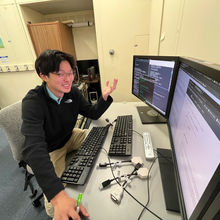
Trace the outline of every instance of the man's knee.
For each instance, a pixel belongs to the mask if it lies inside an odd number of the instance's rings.
[[[49,202],[48,201],[45,195],[44,196],[44,203],[46,212],[48,216],[53,217],[54,217],[54,209],[51,203]]]

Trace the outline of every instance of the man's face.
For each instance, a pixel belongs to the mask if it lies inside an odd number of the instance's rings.
[[[74,76],[73,71],[68,61],[62,61],[60,64],[60,65],[58,73],[49,73],[49,77],[41,74],[41,78],[46,82],[49,89],[57,98],[59,98],[63,97],[64,93],[66,93],[70,92],[73,80],[74,80]]]

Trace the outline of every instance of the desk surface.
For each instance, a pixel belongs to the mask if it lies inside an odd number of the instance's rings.
[[[143,207],[139,204],[125,192],[124,193],[120,204],[117,204],[112,201],[109,194],[118,186],[114,181],[109,187],[99,190],[99,186],[103,181],[113,178],[110,168],[97,168],[95,166],[87,182],[84,186],[76,186],[68,184],[66,188],[66,191],[68,195],[76,199],[79,193],[83,193],[82,202],[91,216],[87,219],[94,220],[133,220],[138,219]],[[154,124],[142,125],[137,111],[135,106],[141,106],[144,104],[140,102],[132,102],[128,103],[113,103],[100,119],[93,121],[90,127],[95,126],[104,126],[107,124],[105,120],[107,117],[111,123],[119,115],[126,115],[133,114],[133,129],[141,134],[145,131],[150,132],[154,149],[155,148],[170,148],[170,142],[168,136],[167,124]],[[177,220],[181,219],[180,214],[172,212],[166,210],[165,205],[158,161],[156,161],[151,170],[150,187],[150,201],[148,207],[149,209],[161,218],[165,220]],[[147,201],[147,180],[135,177],[130,184],[126,188],[135,198],[145,205]],[[141,136],[133,132],[133,148],[132,157],[112,157],[110,158],[112,162],[122,160],[126,160],[136,156],[142,158],[145,167],[150,168],[151,162],[146,160],[144,156],[143,140]],[[119,168],[115,169],[114,173],[116,176],[119,169],[121,175],[126,173],[128,174],[132,172],[134,168],[130,163],[126,163]],[[111,126],[103,146],[108,152],[113,131]],[[97,159],[96,163],[108,162],[107,156],[104,150],[102,150]],[[148,211],[146,209],[142,215],[141,219],[147,220],[145,219],[153,220],[157,218]]]

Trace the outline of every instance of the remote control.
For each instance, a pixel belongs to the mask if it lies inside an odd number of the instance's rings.
[[[144,145],[145,155],[146,159],[153,159],[154,157],[154,153],[152,144],[151,139],[150,133],[148,132],[143,132],[143,137]]]

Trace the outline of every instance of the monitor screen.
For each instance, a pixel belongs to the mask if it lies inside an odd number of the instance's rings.
[[[133,56],[133,64],[132,87],[132,94],[145,103],[146,105],[142,107],[137,107],[138,112],[142,122],[142,124],[151,123],[166,123],[166,119],[168,118],[175,82],[176,76],[176,69],[178,62],[178,57],[162,56]]]
[[[192,59],[180,58],[178,73],[173,99],[170,111],[169,121],[168,125],[170,133],[172,150],[174,161],[174,168],[177,179],[177,190],[179,194],[180,202],[180,208],[184,219],[202,219],[211,204],[219,192],[220,180],[220,170],[219,166],[220,158],[220,69],[213,68],[212,65],[205,65],[205,62],[197,62]],[[210,217],[209,219],[214,219]]]
[[[98,74],[99,74],[99,68],[98,59],[93,59],[91,60],[77,60],[77,65],[79,73],[79,74],[82,78],[83,75],[88,75],[87,69],[93,66],[94,66],[95,70],[95,73]]]

